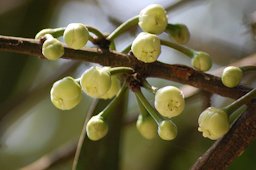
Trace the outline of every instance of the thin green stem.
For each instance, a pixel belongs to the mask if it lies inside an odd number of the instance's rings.
[[[110,69],[110,74],[112,75],[122,73],[133,73],[134,71],[132,68],[128,67],[115,67]]]
[[[136,94],[136,99],[140,110],[140,114],[141,114],[143,118],[144,116],[144,118],[148,116],[149,114],[142,103],[141,102],[139,98],[138,98]]]
[[[242,66],[244,67],[240,67],[240,68],[243,72],[252,71],[256,71],[256,66]]]
[[[117,104],[118,103],[121,98],[121,97],[125,92],[127,88],[126,83],[124,83],[122,87],[118,93],[112,101],[105,107],[103,111],[99,113],[100,117],[101,115],[104,120],[106,120],[107,119],[109,114],[113,111],[114,107],[115,109]]]
[[[171,42],[163,40],[161,40],[161,44],[168,47],[172,48],[179,51],[189,57],[192,58],[194,57],[195,52],[194,50],[178,44]]]
[[[94,27],[90,26],[86,26],[89,32],[93,33],[95,35],[100,39],[104,39],[105,37],[105,35],[100,31]]]
[[[148,112],[156,122],[159,125],[163,120],[163,119],[159,114],[156,109],[152,107],[145,97],[142,93],[140,89],[141,88],[137,89],[138,90],[134,91],[135,94],[139,99]]]
[[[109,48],[112,50],[116,50],[116,46],[114,41],[113,40],[110,44]]]
[[[112,41],[121,34],[128,30],[129,29],[133,26],[137,25],[139,20],[139,18],[140,17],[136,16],[132,18],[123,23],[110,34],[107,38],[109,41]]]
[[[127,54],[131,49],[132,44],[131,46],[131,44],[129,45],[124,49],[122,50],[122,54],[123,53]]]
[[[229,115],[230,115],[236,110],[242,106],[242,105],[247,103],[251,101],[252,99],[256,97],[256,88],[252,90],[232,103],[224,108],[223,110]]]
[[[58,38],[62,36],[63,36],[65,29],[64,27],[60,27],[62,28],[56,28],[52,30],[54,31],[50,34],[55,38]]]
[[[150,92],[154,94],[157,92],[158,88],[153,86],[145,79],[144,79],[142,83],[143,87],[149,91]]]

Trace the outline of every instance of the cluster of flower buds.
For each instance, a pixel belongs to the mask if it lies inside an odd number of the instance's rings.
[[[64,53],[64,49],[63,45],[57,38],[63,35],[64,40],[67,46],[74,49],[80,49],[84,47],[88,41],[89,39],[89,32],[87,28],[84,24],[78,23],[70,23],[66,28],[46,29],[41,30],[35,37],[37,39],[45,38],[46,39],[43,44],[42,51],[42,53],[47,59],[52,60],[56,60],[60,58]]]
[[[109,113],[126,89],[130,87],[135,94],[140,109],[140,113],[137,120],[136,126],[141,135],[148,139],[152,139],[158,135],[162,140],[171,140],[175,138],[177,134],[177,127],[171,119],[172,118],[179,115],[183,112],[185,105],[184,95],[181,90],[173,86],[168,86],[160,88],[153,87],[146,81],[145,77],[137,78],[134,68],[124,67],[108,67],[94,66],[84,71],[80,78],[76,79],[70,77],[66,77],[54,83],[51,90],[50,94],[53,105],[62,110],[70,110],[80,103],[82,96],[82,92],[93,98],[104,99],[112,99],[108,106],[98,114],[92,117],[88,122],[86,127],[87,135],[90,139],[95,141],[103,138],[108,132],[108,119]],[[209,54],[201,51],[196,51],[182,45],[189,41],[190,35],[188,28],[183,24],[174,24],[168,23],[168,18],[167,13],[161,5],[156,4],[152,4],[143,9],[139,15],[125,22],[108,36],[106,36],[96,29],[80,23],[71,23],[66,28],[46,29],[39,32],[35,38],[43,40],[42,53],[48,60],[56,60],[64,55],[64,44],[57,39],[62,36],[67,47],[78,50],[84,47],[88,41],[93,39],[90,34],[91,33],[110,42],[110,49],[115,49],[114,38],[126,31],[132,26],[138,25],[143,32],[139,33],[130,46],[121,52],[126,53],[131,50],[134,56],[141,62],[148,63],[152,63],[156,61],[161,53],[161,45],[169,47],[178,51],[191,58],[191,64],[193,68],[199,71],[207,71],[212,67],[212,62]],[[228,116],[233,112],[247,100],[256,95],[254,90],[223,109],[220,109],[211,107],[205,110],[200,116],[198,121],[199,125],[198,130],[204,134],[202,136],[215,140],[223,136],[229,129],[230,125]],[[242,68],[234,67],[227,67],[224,71],[222,77],[223,84],[228,87],[236,87],[240,82],[244,71],[255,69],[255,67],[246,67]],[[141,91],[140,85],[155,94],[154,107],[150,104]],[[158,35],[166,32],[174,41],[161,40]],[[137,87],[135,87],[130,84],[136,76]]]

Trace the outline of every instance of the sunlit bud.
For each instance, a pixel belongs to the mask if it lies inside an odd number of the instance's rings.
[[[134,55],[137,59],[146,63],[150,63],[156,61],[159,56],[161,52],[161,47],[160,40],[156,35],[148,33],[142,32],[136,37],[132,44],[131,49]]]
[[[184,96],[181,90],[176,87],[172,86],[168,86],[158,89],[155,95],[155,102],[154,102],[156,110],[163,116],[169,118],[176,116],[182,113],[183,109],[184,111],[185,103]]]
[[[89,34],[88,30],[85,25],[84,25],[80,23],[70,23],[66,28],[63,36],[64,40],[68,47],[75,49],[81,49],[87,42],[89,38]]]
[[[214,140],[218,139],[223,136],[228,132],[230,126],[228,116],[226,112],[220,109],[212,107],[210,107],[208,108],[200,114],[198,121],[199,125],[198,131],[202,132],[204,137]]]
[[[80,103],[81,98],[82,94],[81,88],[79,84],[71,77],[66,77],[60,80],[59,80],[53,84],[50,94],[52,103],[59,109],[64,110],[69,110],[73,108]]]
[[[238,67],[232,66],[228,66],[230,67],[226,67],[223,72],[221,77],[222,83],[226,86],[231,88],[237,86],[240,82],[242,78],[243,74],[243,71]]]
[[[139,23],[138,23],[141,29],[145,32],[151,33],[154,34],[160,34],[163,32],[164,32],[168,22],[168,17],[167,17],[165,9],[160,5],[158,4],[152,4],[141,10],[141,11],[139,15]]]

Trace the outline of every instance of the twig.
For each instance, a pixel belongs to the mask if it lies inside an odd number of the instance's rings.
[[[77,146],[77,142],[72,142],[65,145],[50,153],[45,155],[31,164],[28,165],[20,169],[23,170],[45,170],[53,166],[61,163],[73,158],[75,154],[75,151]]]
[[[80,50],[75,50],[65,47],[65,53],[62,58],[76,60],[91,62],[100,64],[106,66],[113,66],[111,67],[122,66],[131,67],[135,69],[139,73],[145,77],[156,77],[174,81],[184,84],[188,84],[201,89],[212,93],[216,93],[223,96],[234,98],[238,98],[243,95],[251,89],[243,86],[238,86],[235,88],[228,88],[223,85],[218,77],[212,75],[197,71],[189,67],[182,65],[173,65],[167,64],[160,62],[156,62],[148,64],[139,61],[134,57],[130,55],[126,55],[121,53],[99,48],[87,48]],[[35,56],[42,58],[44,58],[41,52],[42,43],[33,39],[29,39],[13,37],[5,36],[0,36],[0,51],[6,51],[13,52]]]

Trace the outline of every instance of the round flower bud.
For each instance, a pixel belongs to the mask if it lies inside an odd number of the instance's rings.
[[[243,74],[243,71],[238,67],[232,66],[228,66],[230,67],[226,67],[223,72],[221,78],[222,82],[226,87],[230,87],[231,88],[237,86],[240,82],[242,78]]]
[[[210,107],[208,108],[200,114],[198,121],[199,125],[198,131],[202,132],[204,137],[214,140],[215,140],[225,135],[228,131],[230,126],[228,117],[227,113],[220,109],[212,107]]]
[[[56,60],[60,58],[64,53],[64,48],[61,42],[56,39],[52,37],[48,38],[44,41],[42,48],[42,54],[49,60]]]
[[[178,115],[184,110],[185,104],[184,96],[181,90],[173,86],[168,86],[158,89],[155,95],[155,100],[154,104],[157,111],[163,116],[169,118],[173,117]]]
[[[157,132],[157,125],[155,121],[153,120],[151,116],[148,116],[144,117],[141,115],[140,114],[137,120],[136,125],[136,126],[141,135],[147,139],[152,139],[156,136]]]
[[[154,34],[160,34],[163,32],[164,32],[168,22],[168,18],[165,10],[161,5],[157,4],[152,4],[141,10],[141,11],[139,15],[139,23],[138,23],[141,29],[145,32],[151,33]]]
[[[105,135],[106,137],[106,135],[108,131],[108,126],[101,116],[97,115],[95,116],[93,116],[88,122],[86,126],[86,130],[88,138],[91,140],[96,141],[102,139]]]
[[[81,99],[82,95],[81,88],[79,84],[71,77],[66,77],[54,83],[51,89],[50,94],[51,100],[55,107],[62,110],[69,110],[73,108],[77,105],[78,105]]]
[[[53,31],[53,29],[47,28],[49,29],[44,29],[37,33],[35,37],[35,39],[39,39],[43,37],[43,36],[47,34],[51,34]]]
[[[166,140],[170,140],[174,139],[177,135],[177,129],[176,125],[171,121],[169,120],[165,120],[161,122],[158,127],[158,133],[161,139]]]
[[[132,44],[131,49],[134,55],[137,59],[146,63],[148,63],[155,62],[159,56],[161,52],[161,47],[160,40],[156,35],[143,32],[136,37]]]
[[[78,23],[71,23],[73,24],[69,24],[66,28],[63,35],[64,40],[68,47],[75,49],[81,49],[87,42],[89,38],[89,34],[88,30],[85,25]]]
[[[196,52],[195,56],[192,59],[192,66],[196,69],[200,71],[207,71],[211,68],[212,64],[211,58],[210,57],[208,53],[202,52]]]
[[[117,94],[120,90],[121,88],[121,84],[119,78],[117,76],[113,75],[112,77],[111,75],[111,85],[110,89],[107,91],[108,92],[99,98],[106,99],[110,99],[117,95]]]
[[[110,68],[108,67],[102,67],[94,66],[84,72],[81,77],[80,82],[83,91],[88,95],[95,98],[99,98],[107,93],[111,86],[111,79]]]
[[[177,24],[173,25],[173,26],[169,28],[167,26],[166,32],[169,33],[169,34],[176,42],[180,44],[184,44],[188,42],[190,38],[190,33],[186,25],[182,24]]]

